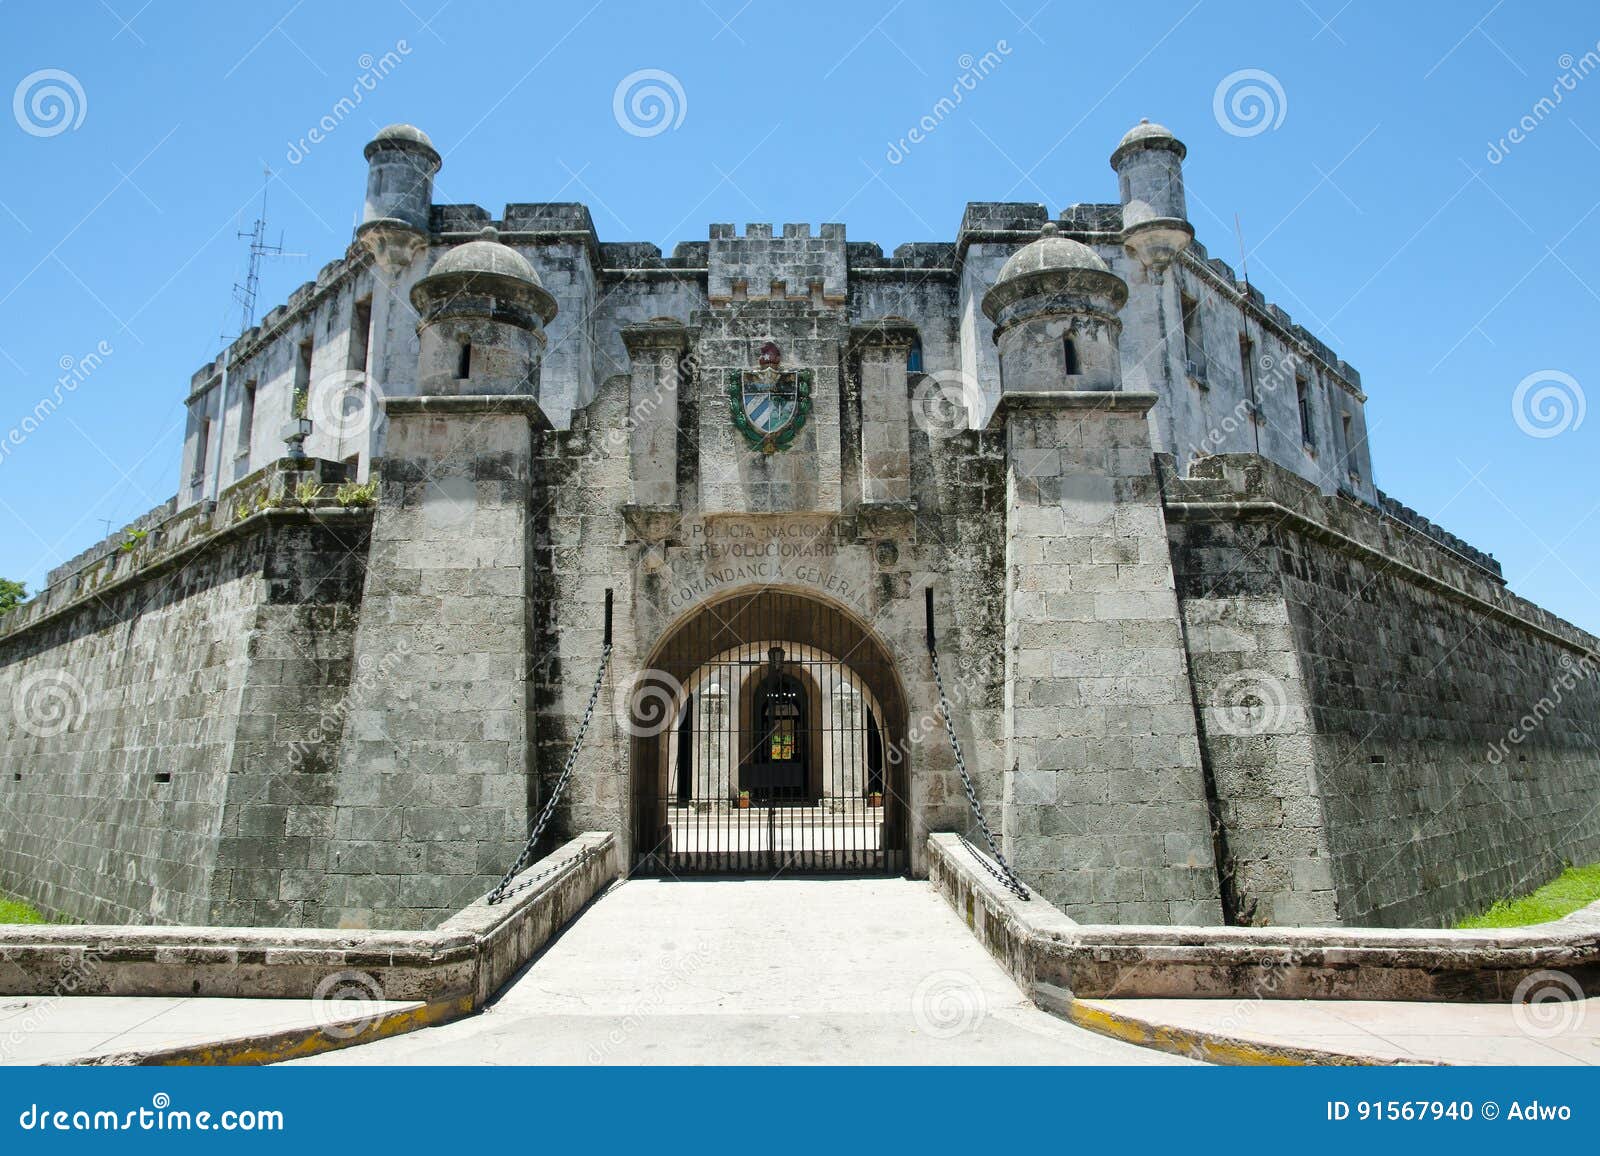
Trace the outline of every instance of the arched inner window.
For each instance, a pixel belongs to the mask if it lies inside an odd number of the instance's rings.
[[[923,360],[923,349],[920,337],[915,337],[908,349],[906,367],[908,373],[924,373]]]
[[[1077,346],[1074,336],[1069,333],[1064,337],[1064,343],[1066,374],[1070,376],[1080,375],[1081,371]]]

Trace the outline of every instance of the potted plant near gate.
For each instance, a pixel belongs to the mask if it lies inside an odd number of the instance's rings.
[[[737,806],[741,809],[748,809],[751,805],[751,798],[749,790],[741,790],[738,795],[737,800]]]
[[[883,793],[880,791],[873,791],[868,793],[867,800],[869,808],[881,808],[883,805]]]

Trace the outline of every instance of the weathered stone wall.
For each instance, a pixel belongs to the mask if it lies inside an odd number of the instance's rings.
[[[1098,393],[1007,394],[1000,401],[1007,439],[1006,740],[1005,834],[1008,852],[1024,878],[1074,917],[1097,923],[1218,923],[1221,909],[1190,688],[1146,417],[1156,398],[1150,394]]]
[[[358,607],[367,518],[362,512],[271,509],[236,522],[231,504],[213,514],[195,509],[164,524],[140,544],[7,617],[0,650],[0,888],[72,918],[113,922],[237,922],[297,924],[304,917],[286,877],[318,866],[314,809],[330,765],[315,722],[341,695],[349,673],[346,634]]]
[[[1207,723],[1208,758],[1220,806],[1238,914],[1253,922],[1319,922],[1387,926],[1435,926],[1544,881],[1566,863],[1600,859],[1600,755],[1591,736],[1600,710],[1600,642],[1504,590],[1494,573],[1364,505],[1317,495],[1304,482],[1258,459],[1238,457],[1207,462],[1202,479],[1170,485],[1168,511],[1197,684]]]

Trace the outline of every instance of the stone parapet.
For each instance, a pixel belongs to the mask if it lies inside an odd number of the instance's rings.
[[[461,1016],[484,1005],[506,981],[620,872],[615,837],[607,831],[579,835],[517,875],[507,900],[492,906],[480,897],[436,930],[409,932],[358,930],[177,926],[162,927],[17,925],[0,928],[0,995],[199,996],[304,999],[319,996],[321,985],[348,972],[360,973],[363,988],[383,1000],[419,1000]]]
[[[1045,1009],[1068,1015],[1076,999],[1113,997],[1458,1001],[1509,1002],[1524,979],[1538,971],[1559,970],[1573,978],[1587,995],[1600,995],[1600,903],[1552,924],[1529,928],[1476,931],[1089,925],[1074,923],[1038,895],[1025,902],[1008,893],[974,851],[956,834],[934,833],[928,839],[929,880],[1032,999]]]

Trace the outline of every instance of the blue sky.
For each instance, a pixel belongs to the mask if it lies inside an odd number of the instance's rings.
[[[268,165],[271,229],[294,254],[264,266],[261,313],[346,247],[365,186],[361,147],[379,125],[403,119],[425,128],[446,156],[435,197],[500,210],[506,201],[585,200],[604,240],[704,239],[708,222],[845,221],[854,240],[952,239],[967,200],[1114,201],[1108,154],[1141,115],[1166,123],[1187,143],[1191,217],[1208,249],[1239,267],[1238,213],[1253,283],[1363,372],[1378,485],[1502,560],[1512,588],[1590,630],[1600,630],[1600,497],[1592,480],[1600,414],[1577,420],[1586,390],[1599,390],[1600,71],[1581,76],[1600,36],[1593,4],[1400,3],[1324,0],[1248,5],[1209,0],[1116,6],[1022,0],[999,3],[591,3],[525,5],[411,0],[325,5],[276,0],[249,7],[134,0],[26,6],[11,0],[0,64],[14,115],[0,119],[0,430],[15,429],[72,363],[103,344],[112,352],[0,460],[0,573],[38,586],[48,569],[175,492],[187,381],[239,326],[232,296]],[[673,124],[650,136],[625,131],[612,109],[619,81],[647,68],[672,75]],[[1243,69],[1270,75],[1271,124],[1233,123],[1213,110],[1220,83]],[[988,51],[1000,60],[932,134],[891,164],[889,149]],[[319,143],[307,133],[376,68],[387,72]],[[53,85],[70,105],[34,107],[29,98]]]

